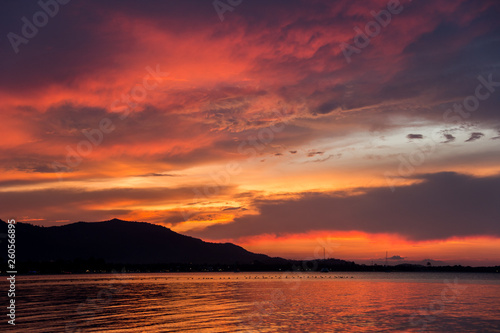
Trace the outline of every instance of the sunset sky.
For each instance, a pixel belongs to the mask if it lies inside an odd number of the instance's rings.
[[[385,254],[410,261],[432,260],[470,265],[500,265],[500,3],[496,0],[416,0],[410,1],[294,0],[88,1],[46,0],[45,11],[35,0],[2,2],[0,64],[0,218],[46,226],[61,225],[78,221],[101,221],[116,218],[160,224],[184,234],[215,242],[233,242],[251,251],[297,259],[330,257],[366,263],[385,261]]]

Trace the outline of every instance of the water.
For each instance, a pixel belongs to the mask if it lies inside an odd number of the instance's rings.
[[[57,276],[18,276],[16,288],[16,326],[7,325],[4,317],[1,331],[12,332],[420,332],[500,332],[500,274],[435,273],[282,273],[188,273],[71,275]]]

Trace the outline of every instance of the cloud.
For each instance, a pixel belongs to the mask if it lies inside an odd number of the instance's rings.
[[[324,153],[325,152],[317,151],[312,151],[307,153],[307,157],[313,157],[317,155],[323,155]]]
[[[387,188],[360,189],[364,192],[355,196],[343,192],[321,193],[309,193],[301,195],[296,199],[257,200],[255,204],[259,211],[259,215],[248,215],[236,218],[234,222],[222,225],[215,225],[190,234],[213,239],[223,239],[268,234],[278,235],[308,232],[314,230],[346,231],[353,230],[375,233],[385,233],[398,234],[409,239],[418,241],[427,240],[445,239],[457,236],[472,236],[477,235],[500,236],[500,207],[498,203],[500,199],[500,176],[476,177],[450,172],[420,175],[421,182],[413,185],[397,187],[394,193]]]
[[[370,45],[359,54],[355,64],[348,65],[338,46],[353,39],[355,26],[361,26],[373,18],[363,5],[343,0],[338,2],[293,0],[271,2],[258,1],[244,4],[234,12],[227,12],[228,19],[221,25],[211,3],[201,5],[196,0],[178,3],[156,1],[140,6],[131,1],[88,2],[61,6],[59,14],[16,56],[5,37],[1,43],[0,90],[4,103],[13,107],[0,115],[6,129],[15,128],[9,143],[13,149],[0,151],[2,156],[13,156],[14,163],[4,163],[35,172],[48,172],[51,161],[64,159],[66,145],[74,146],[82,139],[81,130],[95,127],[101,118],[111,116],[110,104],[143,79],[146,66],[159,65],[170,73],[170,79],[148,95],[137,112],[119,126],[89,158],[101,162],[120,153],[129,157],[151,159],[183,167],[228,158],[234,148],[233,134],[244,136],[248,130],[266,127],[270,122],[270,110],[287,108],[291,121],[286,128],[286,134],[276,135],[275,141],[287,147],[297,147],[318,138],[345,135],[368,128],[387,129],[393,127],[387,119],[400,115],[442,120],[442,114],[448,106],[444,101],[459,100],[473,92],[477,74],[493,68],[495,81],[500,73],[495,69],[499,28],[497,2],[446,1],[439,5],[427,0],[412,3]],[[13,3],[1,14],[2,32],[14,31],[20,27],[18,18],[38,10],[36,5],[27,6]],[[492,94],[488,100],[481,102],[481,113],[474,113],[475,119],[498,119],[499,94]],[[25,158],[40,153],[38,164],[30,164]],[[374,10],[381,9],[380,3],[373,1],[366,5]],[[305,121],[320,117],[323,124]],[[43,50],[45,56],[38,56],[36,50]],[[442,70],[448,75],[437,76]]]
[[[398,255],[395,255],[391,257],[386,258],[389,260],[404,260],[405,258],[406,257],[402,257]]]
[[[464,142],[470,142],[475,141],[479,139],[484,136],[484,134],[480,132],[475,132],[471,133],[470,137]]]
[[[323,161],[354,156],[328,153],[361,133],[380,137],[403,128],[407,134],[410,122],[444,128],[443,114],[475,92],[479,75],[500,81],[498,62],[500,26],[498,1],[415,0],[375,38],[348,64],[339,47],[342,42],[352,42],[355,27],[362,27],[373,18],[370,12],[383,9],[387,1],[369,1],[364,4],[352,1],[259,0],[245,1],[220,22],[210,1],[147,1],[118,0],[102,1],[90,0],[61,6],[57,16],[15,54],[6,37],[0,40],[0,96],[2,100],[0,132],[6,133],[0,143],[1,186],[33,186],[48,181],[54,161],[65,162],[67,147],[75,149],[85,137],[81,131],[95,129],[103,118],[110,118],[117,127],[77,167],[64,174],[66,179],[88,182],[86,188],[96,180],[112,182],[113,177],[142,176],[141,182],[182,181],[192,185],[192,178],[167,179],[184,169],[205,170],[205,166],[245,160],[247,156],[238,152],[239,144],[254,140],[279,119],[288,121],[283,131],[274,133],[272,144],[259,146],[258,159],[271,164],[269,157],[278,147],[292,156],[271,160],[277,164],[289,159],[307,157],[319,170]],[[86,191],[76,188],[63,190],[13,191],[0,193],[0,209],[11,214],[21,211],[51,220],[104,219],[113,215],[133,214],[132,207],[160,204],[184,203],[192,199],[192,188],[186,185],[186,190],[116,189],[111,185],[106,191]],[[295,203],[318,216],[310,225],[315,228],[344,228],[342,218],[351,221],[356,228],[393,231],[418,238],[432,237],[420,231],[391,224],[380,217],[392,218],[388,203],[396,201],[399,209],[420,216],[425,213],[386,194],[384,189],[373,189],[357,196],[335,193],[293,194],[302,198]],[[171,73],[122,121],[112,103],[142,82],[148,65]],[[6,35],[9,31],[20,32],[22,16],[31,17],[39,8],[36,2],[9,1],[0,15],[0,30]],[[496,92],[480,103],[480,110],[467,119],[482,124],[481,131],[500,122],[498,109],[500,94]],[[263,217],[294,202],[254,201]],[[422,184],[396,189],[413,203],[415,192],[438,181],[429,175]],[[282,230],[270,220],[271,231],[279,233],[300,228],[292,215],[290,220],[281,220]],[[372,150],[359,153],[378,162],[387,161],[395,151],[374,155]],[[154,214],[154,219],[169,223],[180,222],[172,211]],[[240,217],[237,221],[241,226],[252,225],[248,232],[263,232],[251,217]],[[257,178],[249,165],[248,172],[232,180],[244,183]],[[498,164],[492,152],[482,152],[476,162],[488,156],[492,165]],[[372,214],[373,224],[357,210],[365,205]],[[448,159],[461,166],[467,157],[457,154]],[[312,171],[297,163],[296,177]],[[215,213],[203,211],[197,218],[214,219]],[[223,233],[238,234],[229,223]],[[423,138],[423,134],[408,134],[410,140]],[[331,221],[336,218],[334,227],[320,221]],[[439,228],[435,218],[429,228]],[[374,201],[387,212],[371,206]],[[449,133],[445,143],[456,139]],[[415,226],[423,222],[408,218]],[[276,116],[275,110],[283,111],[283,117]],[[226,191],[234,199],[237,191]],[[446,231],[438,230],[436,235],[446,235]]]
[[[147,174],[140,175],[137,177],[179,177],[179,175],[170,174],[158,173],[149,173]]]
[[[313,163],[324,162],[331,159],[340,159],[342,156],[342,154],[340,153],[336,154],[331,154],[326,157],[313,160],[309,160],[302,163]],[[321,155],[323,154],[318,154]]]
[[[227,211],[242,210],[247,210],[246,208],[240,207],[230,207],[222,209],[222,211]]]
[[[454,135],[448,134],[444,134],[444,136],[446,139],[447,140],[442,143],[447,143],[455,141],[456,137],[452,136]]]
[[[159,187],[149,188],[115,188],[100,190],[85,190],[76,188],[60,189],[51,189],[24,191],[0,191],[0,210],[4,216],[18,216],[20,212],[24,215],[34,218],[42,218],[48,222],[59,220],[82,221],[80,220],[92,221],[101,220],[106,218],[119,216],[127,218],[139,212],[140,209],[126,209],[122,207],[135,206],[152,206],[171,205],[176,202],[192,202],[195,195],[195,187],[181,187],[177,188]],[[160,220],[165,219],[165,216],[172,215],[174,220],[184,221],[182,213],[179,209],[168,208],[156,215],[161,215]],[[228,186],[220,186],[217,195],[212,195],[209,200],[216,200],[222,196],[227,196],[234,192],[234,187]],[[197,209],[196,214],[204,213],[203,209]]]

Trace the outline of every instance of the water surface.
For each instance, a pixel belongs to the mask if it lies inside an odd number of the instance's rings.
[[[389,332],[500,332],[500,274],[438,273],[324,273],[283,272],[279,273],[176,273],[154,274],[102,274],[43,276],[21,276],[17,277],[16,308],[16,326],[6,328],[10,332]]]

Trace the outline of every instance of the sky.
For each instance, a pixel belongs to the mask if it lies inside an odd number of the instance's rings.
[[[333,257],[362,263],[385,262],[386,250],[392,263],[430,261],[469,265],[500,265],[500,5],[497,0],[426,0],[400,1],[300,0],[96,1],[66,0],[18,1],[2,1],[0,60],[0,217],[45,226],[62,225],[79,221],[101,221],[115,218],[160,224],[177,232],[215,242],[233,242],[255,252],[295,259]]]

